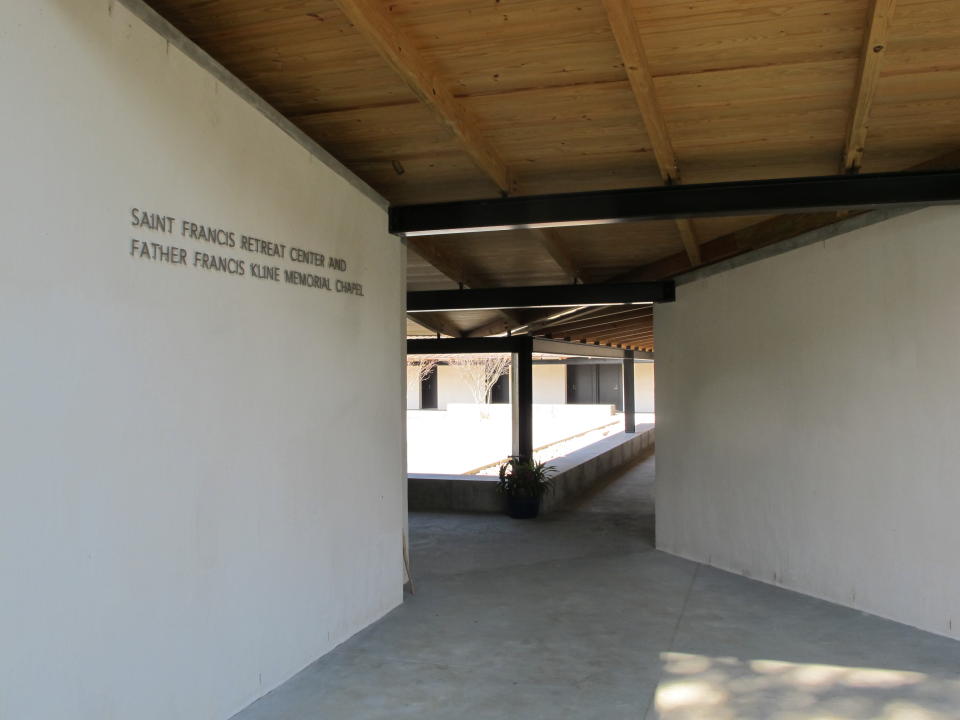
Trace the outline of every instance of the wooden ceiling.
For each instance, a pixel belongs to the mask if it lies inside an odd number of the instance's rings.
[[[946,156],[937,167],[960,165],[954,152],[960,145],[960,8],[955,0],[430,0],[149,0],[157,10],[394,204],[670,184],[900,170]],[[605,281],[612,278],[660,279],[836,220],[837,216],[715,218],[410,239],[409,289]],[[552,335],[646,349],[654,347],[647,308],[637,309],[607,324],[586,321],[604,315],[595,308],[583,310],[582,333],[567,316]],[[501,331],[527,323],[527,332],[548,333],[537,316],[486,312],[417,319],[431,329],[454,335]]]

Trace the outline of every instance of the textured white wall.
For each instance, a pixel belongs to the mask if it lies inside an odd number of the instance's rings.
[[[454,366],[446,365],[437,365],[438,410],[446,410],[449,403],[472,403],[476,402],[463,373]]]
[[[0,717],[21,720],[189,719],[227,717],[401,602],[404,465],[402,423],[403,258],[400,243],[387,235],[384,211],[117,3],[100,0],[5,3],[0,31],[0,84],[4,89],[0,175],[4,257],[0,267],[0,579]],[[347,278],[364,284],[361,298],[131,258],[130,237],[162,241],[158,233],[130,228],[131,206],[201,221],[347,259]],[[210,247],[174,234],[166,239],[191,251]],[[257,261],[238,248],[222,254]]]
[[[920,211],[677,288],[677,303],[657,305],[657,546],[664,550],[950,636],[960,637],[960,576],[955,570],[960,537],[957,509],[960,505],[960,399],[960,208],[944,207]]]
[[[566,391],[566,366],[534,364],[532,372],[533,380],[533,403],[538,404],[564,404]],[[453,366],[440,365],[438,369],[438,408],[445,409],[449,403],[474,403],[475,401],[469,387],[462,374]]]
[[[652,362],[635,362],[634,367],[635,397],[635,410],[639,413],[650,413],[654,412],[655,402],[655,391],[654,372],[655,364]]]
[[[566,365],[554,365],[534,364],[532,368],[533,400],[534,404],[564,404],[566,400]]]
[[[405,391],[406,403],[406,409],[420,409],[421,405],[421,386],[418,369],[409,365],[405,365],[405,375],[406,387]]]

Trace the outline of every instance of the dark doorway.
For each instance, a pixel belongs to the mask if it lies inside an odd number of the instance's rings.
[[[597,374],[595,365],[579,364],[567,365],[567,404],[595,404],[597,400]]]
[[[510,397],[509,374],[504,374],[495,382],[490,391],[490,402],[493,404],[510,404]]]
[[[621,382],[622,380],[622,369],[619,365],[609,364],[601,364],[596,366],[598,377],[598,403],[615,405],[618,412],[623,410],[623,402]]]
[[[422,379],[420,388],[421,394],[421,409],[437,409],[438,405],[438,376],[437,367],[433,366],[430,370],[428,375]]]
[[[605,404],[614,405],[618,411],[622,411],[623,407],[622,386],[622,377],[620,364],[573,364],[567,365],[567,404]]]

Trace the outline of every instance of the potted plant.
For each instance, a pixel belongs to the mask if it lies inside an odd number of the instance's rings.
[[[525,461],[515,457],[500,466],[498,489],[505,499],[507,515],[517,519],[537,518],[542,497],[553,488],[551,477],[555,472],[555,468],[542,462]]]

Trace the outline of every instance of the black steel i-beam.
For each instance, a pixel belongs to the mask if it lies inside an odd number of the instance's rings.
[[[887,206],[918,206],[960,203],[960,169],[947,171],[884,173],[668,186],[536,196],[528,196],[393,207],[389,208],[389,232],[401,236],[432,235],[530,228],[604,224],[660,219],[865,209]]]
[[[407,292],[407,313],[487,309],[539,308],[661,302],[672,302],[675,297],[674,281],[659,281],[611,284],[535,286],[506,287],[457,290],[417,291]]]
[[[591,358],[614,359],[621,360],[629,354],[635,359],[654,359],[654,353],[643,351],[633,351],[617,347],[563,341],[525,335],[515,335],[511,337],[440,338],[407,339],[407,355],[489,354],[502,353],[517,353],[532,345],[532,353]]]

